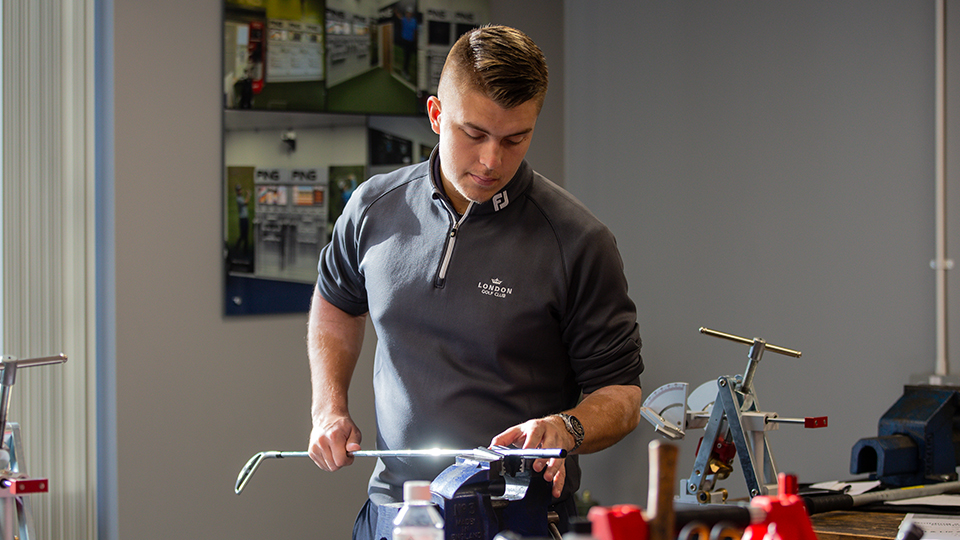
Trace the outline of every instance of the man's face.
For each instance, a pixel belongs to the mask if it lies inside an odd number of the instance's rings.
[[[504,109],[477,90],[462,91],[440,91],[441,99],[435,96],[428,99],[428,113],[432,129],[440,136],[439,149],[443,187],[459,213],[463,213],[470,202],[485,203],[511,180],[518,169],[529,147],[539,110],[538,104],[532,100],[511,109]]]

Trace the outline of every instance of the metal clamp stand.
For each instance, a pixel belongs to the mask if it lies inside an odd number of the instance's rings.
[[[716,481],[727,477],[732,469],[733,453],[738,454],[750,497],[775,493],[778,480],[778,472],[765,432],[778,428],[778,423],[802,423],[806,427],[826,427],[827,417],[796,419],[779,418],[776,413],[765,413],[760,411],[753,383],[754,375],[765,350],[793,357],[800,357],[802,352],[768,344],[761,338],[749,339],[700,327],[700,333],[750,345],[748,363],[743,376],[722,376],[717,379],[718,393],[705,428],[705,433],[698,450],[691,477],[681,481],[680,500],[686,502],[709,503],[724,502],[727,490],[713,491]]]
[[[3,501],[3,510],[0,528],[3,540],[30,540],[33,536],[33,526],[29,503],[25,496],[32,493],[43,493],[48,491],[48,482],[46,478],[30,478],[23,472],[23,451],[19,425],[12,422],[3,434],[0,450],[0,497]],[[19,360],[10,356],[0,356],[0,365],[2,369],[0,376],[0,426],[8,426],[7,421],[8,408],[12,388],[15,383],[18,368],[65,363],[67,357],[61,354],[56,356]]]

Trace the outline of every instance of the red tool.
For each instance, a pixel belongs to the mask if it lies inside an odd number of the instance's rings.
[[[34,493],[44,493],[48,492],[49,481],[45,478],[19,478],[12,477],[0,479],[0,487],[2,487],[2,491],[0,491],[0,497],[8,497],[17,496]]]
[[[625,504],[608,507],[595,506],[588,511],[588,517],[592,524],[592,535],[598,540],[648,540],[648,534],[647,523],[643,515],[642,509],[638,506]]]
[[[743,540],[817,540],[810,521],[803,499],[797,495],[798,491],[797,476],[780,473],[778,477],[778,496],[756,496],[751,501],[751,506],[757,507],[763,510],[767,517],[761,522],[748,526],[743,536]]]

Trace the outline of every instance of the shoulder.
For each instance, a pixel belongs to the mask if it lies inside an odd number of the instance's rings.
[[[575,239],[587,240],[598,236],[612,235],[606,225],[598,219],[588,207],[568,191],[538,173],[534,173],[533,181],[527,194],[529,201],[533,204],[559,236],[568,240]]]
[[[419,164],[403,167],[392,172],[373,176],[359,185],[349,201],[364,210],[389,198],[393,195],[401,195],[411,189],[424,189],[430,192],[429,168],[427,163],[419,163]]]
[[[540,213],[556,244],[562,265],[566,270],[568,277],[580,275],[581,271],[594,272],[600,267],[608,267],[614,269],[622,267],[622,261],[616,239],[609,227],[605,224],[576,197],[558,185],[537,174],[528,192],[528,201]]]

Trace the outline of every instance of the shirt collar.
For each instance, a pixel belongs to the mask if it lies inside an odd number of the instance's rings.
[[[492,214],[505,209],[512,203],[519,200],[532,183],[533,179],[533,170],[524,159],[513,178],[508,182],[504,188],[497,193],[489,200],[481,204],[475,204],[470,213],[474,215]],[[443,188],[440,171],[440,160],[438,147],[434,147],[430,157],[430,176],[433,186],[434,198],[441,198],[450,202]]]

